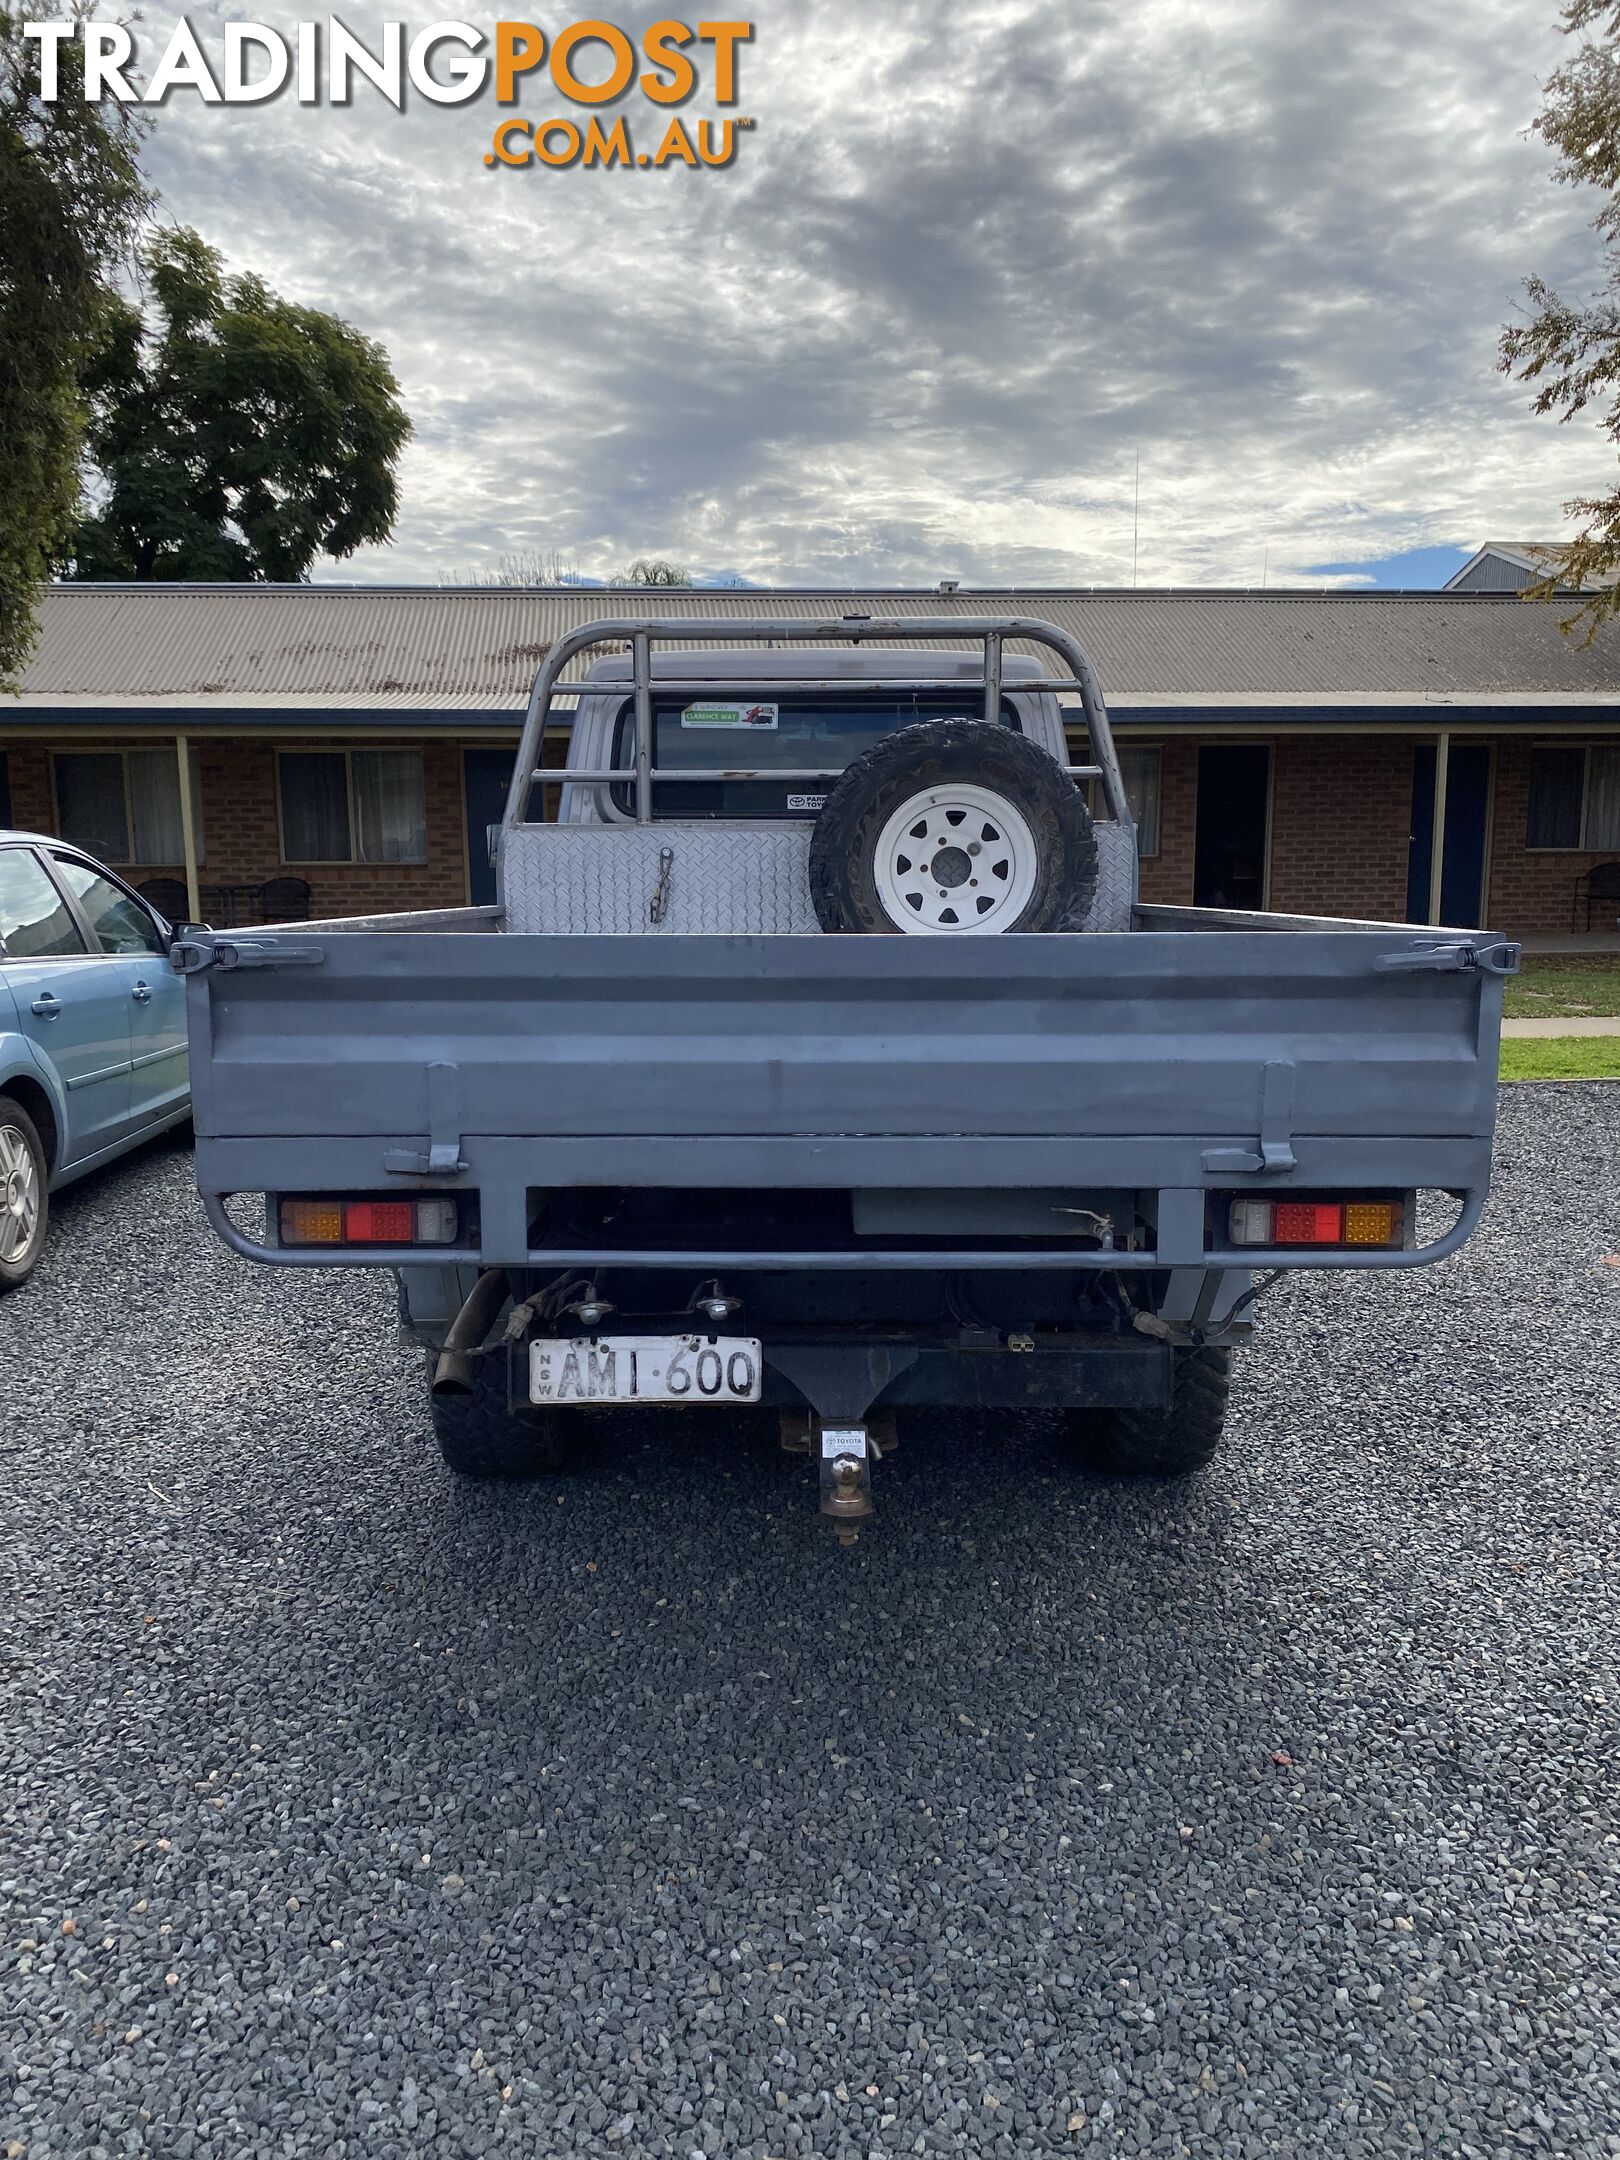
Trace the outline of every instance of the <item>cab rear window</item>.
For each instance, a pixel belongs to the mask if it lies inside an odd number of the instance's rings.
[[[835,777],[851,761],[898,728],[923,720],[975,716],[979,704],[971,690],[958,697],[862,695],[832,698],[810,694],[728,689],[708,696],[653,696],[653,765],[667,769],[741,771],[758,777],[714,782],[654,783],[654,818],[815,818]],[[628,765],[633,757],[633,705],[626,699],[616,725],[613,764]],[[624,786],[614,791],[620,812],[633,815],[633,791]],[[828,773],[832,778],[770,778],[771,773],[809,771]],[[1005,725],[1018,726],[1012,706],[1004,701],[1001,716]]]

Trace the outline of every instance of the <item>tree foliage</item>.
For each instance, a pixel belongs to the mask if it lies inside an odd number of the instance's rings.
[[[673,562],[659,558],[639,557],[613,581],[617,584],[645,588],[690,588],[694,582],[690,570]]]
[[[152,319],[128,303],[120,308],[84,381],[92,410],[86,445],[98,475],[94,509],[79,522],[72,546],[72,571],[80,578],[300,581],[321,553],[341,557],[389,537],[397,510],[396,462],[411,430],[387,356],[380,346],[333,315],[284,301],[255,276],[226,277],[220,255],[194,232],[181,228],[160,233],[144,251]]]
[[[501,556],[495,568],[473,567],[439,582],[459,587],[512,588],[558,586],[587,586],[598,582],[587,577],[574,557],[554,547],[545,550],[531,549],[510,552]]]
[[[67,544],[79,498],[79,461],[85,415],[78,379],[118,303],[111,280],[132,251],[150,200],[137,168],[142,123],[122,105],[83,103],[81,44],[62,46],[59,100],[47,106],[39,98],[38,45],[22,40],[22,16],[0,7],[0,685],[12,679],[34,642],[33,600],[52,556]]]
[[[1502,333],[1500,367],[1535,389],[1532,409],[1568,420],[1590,409],[1600,414],[1603,431],[1620,447],[1620,0],[1569,0],[1562,13],[1561,29],[1581,42],[1548,82],[1535,129],[1557,153],[1555,176],[1563,184],[1595,187],[1604,199],[1591,223],[1603,243],[1604,287],[1581,304],[1570,303],[1540,276],[1525,281],[1533,315]],[[1620,484],[1604,495],[1577,498],[1563,507],[1584,526],[1555,573],[1530,588],[1530,597],[1550,598],[1560,589],[1580,588],[1586,597],[1565,628],[1584,623],[1588,642],[1620,605],[1620,490]]]

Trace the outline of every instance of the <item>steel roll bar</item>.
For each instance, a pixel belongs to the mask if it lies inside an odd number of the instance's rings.
[[[1051,622],[1014,616],[972,618],[850,616],[813,621],[788,618],[600,619],[566,633],[555,642],[534,675],[503,821],[503,832],[527,824],[529,791],[536,781],[561,785],[585,776],[541,766],[542,740],[554,697],[630,690],[634,712],[633,764],[620,776],[634,784],[635,823],[651,824],[653,781],[695,779],[693,772],[662,772],[652,764],[652,646],[862,644],[883,640],[932,643],[978,642],[983,653],[980,677],[947,680],[942,687],[980,697],[983,717],[998,721],[1003,693],[1003,648],[1009,638],[1042,646],[1056,654],[1067,673],[1016,679],[1018,692],[1067,692],[1079,694],[1096,765],[1071,770],[1100,779],[1111,818],[1128,825],[1132,819],[1096,667],[1079,643]],[[628,685],[560,681],[563,671],[579,654],[604,643],[630,646],[631,674]],[[772,677],[772,689],[887,688],[895,679],[879,674],[828,679],[808,669],[803,677]],[[694,677],[693,687],[721,686],[719,679]],[[684,678],[655,686],[687,689]]]

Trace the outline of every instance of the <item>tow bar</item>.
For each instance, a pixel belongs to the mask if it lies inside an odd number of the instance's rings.
[[[839,1543],[847,1547],[857,1542],[861,1525],[875,1515],[871,1484],[871,1464],[896,1449],[892,1420],[883,1420],[881,1433],[870,1423],[827,1424],[813,1413],[783,1411],[780,1444],[786,1452],[811,1454],[817,1459],[821,1514],[832,1522]]]

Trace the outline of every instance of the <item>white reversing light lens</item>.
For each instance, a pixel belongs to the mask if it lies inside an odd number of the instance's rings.
[[[448,1198],[431,1198],[416,1201],[416,1242],[449,1245],[455,1242],[457,1227],[456,1203]]]
[[[1230,1203],[1230,1239],[1234,1246],[1265,1247],[1273,1242],[1273,1203],[1264,1200],[1238,1199]]]

